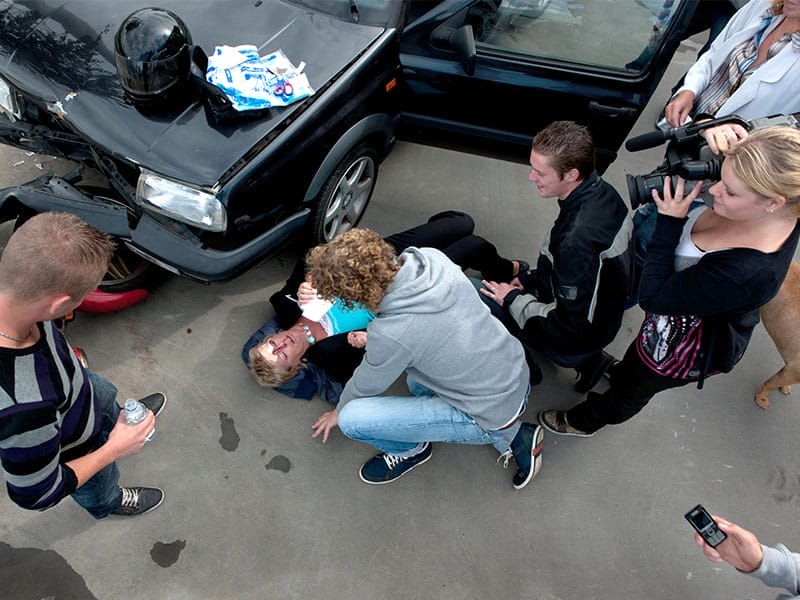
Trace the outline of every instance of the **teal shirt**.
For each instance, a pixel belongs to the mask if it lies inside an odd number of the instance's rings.
[[[351,309],[347,308],[341,299],[337,299],[323,318],[322,321],[324,327],[326,318],[330,325],[330,329],[326,326],[325,328],[329,335],[335,335],[341,333],[353,331],[364,330],[367,326],[375,317],[374,313],[360,305],[357,305]]]

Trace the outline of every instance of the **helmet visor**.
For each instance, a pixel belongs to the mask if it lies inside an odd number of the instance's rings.
[[[186,79],[190,71],[190,53],[188,45],[184,45],[175,55],[165,59],[157,60],[138,60],[125,57],[116,52],[116,61],[118,74],[124,89],[133,96],[142,97],[150,97],[163,93],[177,83]]]

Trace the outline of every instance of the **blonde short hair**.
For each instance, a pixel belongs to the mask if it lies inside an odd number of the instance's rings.
[[[341,234],[328,243],[311,249],[306,259],[307,271],[319,295],[327,299],[340,298],[350,309],[356,304],[360,304],[375,312],[399,269],[397,257],[393,248],[376,233],[368,229],[356,228]]]
[[[33,216],[11,235],[0,260],[0,289],[19,300],[33,302],[55,295],[66,294],[75,300],[79,300],[98,285],[107,269],[116,246],[109,236],[89,225],[76,216],[68,213],[46,212]]]
[[[260,343],[249,350],[248,358],[249,356],[248,368],[258,384],[263,387],[270,388],[274,388],[279,386],[293,378],[300,370],[304,365],[300,364],[288,369],[281,368],[276,363],[268,361],[259,350],[259,348],[269,343],[273,336],[269,336]]]

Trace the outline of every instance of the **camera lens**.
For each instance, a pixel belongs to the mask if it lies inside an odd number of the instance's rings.
[[[634,211],[641,205],[652,201],[652,191],[657,190],[659,194],[663,194],[663,178],[665,174],[658,171],[655,171],[648,174],[634,176],[627,173],[626,178],[631,207]]]

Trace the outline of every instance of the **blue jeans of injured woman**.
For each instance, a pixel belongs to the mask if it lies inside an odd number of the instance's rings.
[[[119,470],[114,462],[99,471],[72,494],[72,498],[81,506],[97,519],[102,519],[120,507],[122,495],[118,482],[119,476]],[[105,443],[118,418],[120,408],[116,401],[117,389],[111,382],[91,371],[85,370],[92,385],[95,399],[95,407],[100,409],[102,417],[98,447]]]
[[[445,442],[476,445],[490,444],[502,454],[507,452],[521,425],[519,419],[503,430],[485,430],[469,415],[451,406],[429,389],[421,385],[409,376],[406,381],[413,396],[383,396],[356,398],[345,404],[339,411],[338,424],[344,435],[351,439],[369,444],[382,452],[401,457],[413,456],[420,450],[422,442]]]

